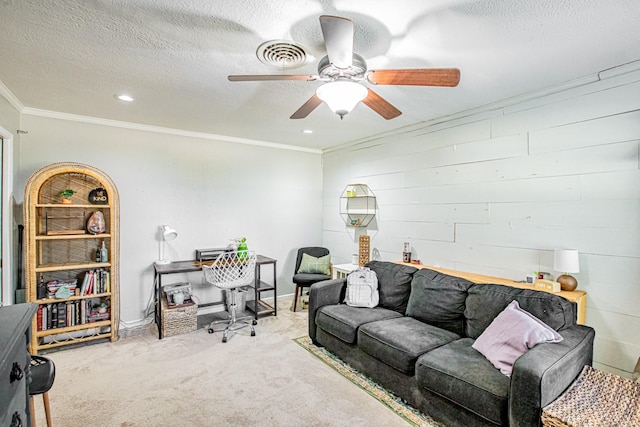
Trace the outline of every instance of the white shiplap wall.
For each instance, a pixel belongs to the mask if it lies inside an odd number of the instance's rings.
[[[331,250],[334,263],[349,262],[351,253],[357,253],[357,236],[364,233],[371,235],[371,247],[384,260],[400,260],[404,240],[411,243],[413,256],[426,264],[520,280],[533,271],[553,272],[553,248],[574,248],[580,251],[581,272],[577,274],[580,289],[587,291],[587,324],[596,329],[595,366],[629,377],[640,354],[640,173],[639,164],[640,132],[640,70],[548,94],[486,109],[466,117],[410,129],[325,153],[323,157],[324,211],[323,242]],[[367,183],[377,196],[378,216],[366,230],[345,227],[339,212],[339,195],[348,183]]]

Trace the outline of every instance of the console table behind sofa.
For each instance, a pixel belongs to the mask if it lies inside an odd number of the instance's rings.
[[[520,282],[516,282],[509,279],[502,278],[472,273],[464,272],[426,265],[407,263],[398,261],[395,263],[420,268],[428,268],[448,275],[460,277],[475,283],[490,284],[498,284],[525,289],[531,289],[540,291],[544,290],[528,284]],[[586,292],[581,290],[568,291],[551,292],[577,304],[577,323],[584,325],[586,321]]]

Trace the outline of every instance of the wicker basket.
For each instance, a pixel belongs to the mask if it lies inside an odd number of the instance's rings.
[[[583,426],[594,427],[598,426],[635,427],[640,426],[640,384],[616,375],[585,366],[579,377],[561,397],[543,409],[542,416],[542,424],[546,427],[570,426],[574,427]]]
[[[165,296],[163,294],[162,301],[162,308],[161,312],[162,322],[162,337],[167,337],[195,331],[197,330],[197,310],[198,306],[195,302],[191,305],[174,308],[168,308],[168,304]]]

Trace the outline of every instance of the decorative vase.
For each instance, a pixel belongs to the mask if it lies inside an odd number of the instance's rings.
[[[239,243],[237,249],[237,255],[239,259],[243,259],[248,257],[248,248],[246,242],[246,238],[242,237],[239,241]]]
[[[62,198],[60,202],[62,204],[71,204],[73,203],[71,199],[67,198]]]
[[[104,232],[106,228],[105,225],[105,220],[103,215],[101,211],[97,211],[91,215],[87,223],[87,231],[92,234],[99,234]]]

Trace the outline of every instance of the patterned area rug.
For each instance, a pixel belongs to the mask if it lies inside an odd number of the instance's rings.
[[[364,390],[379,401],[385,405],[413,426],[426,427],[442,427],[443,425],[435,421],[428,416],[411,407],[403,400],[365,376],[322,347],[318,347],[313,344],[308,336],[304,336],[293,340],[298,344],[349,380]]]

